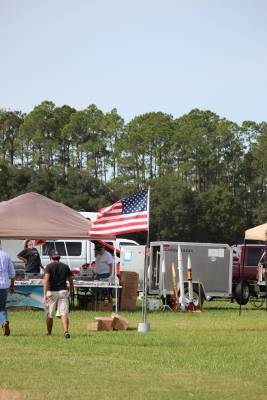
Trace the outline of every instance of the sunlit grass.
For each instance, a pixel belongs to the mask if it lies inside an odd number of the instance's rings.
[[[11,330],[11,337],[0,337],[1,355],[0,361],[1,369],[0,388],[11,390],[23,399],[77,399],[95,397],[103,399],[186,399],[190,398],[203,399],[266,399],[266,349],[267,315],[266,311],[244,307],[240,316],[238,305],[227,302],[211,302],[205,304],[205,310],[201,313],[188,313],[156,312],[147,314],[152,331],[145,333],[137,333],[137,327],[141,319],[141,313],[120,313],[129,319],[130,330],[123,332],[87,332],[86,327],[88,322],[101,313],[75,311],[70,314],[71,326],[71,340],[64,339],[60,322],[55,319],[54,334],[51,338],[45,335],[45,322],[43,313],[38,311],[10,312]]]

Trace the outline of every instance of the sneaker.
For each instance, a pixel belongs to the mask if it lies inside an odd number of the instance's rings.
[[[68,339],[70,338],[70,333],[68,332],[64,332],[64,336],[67,340]]]
[[[4,336],[9,336],[10,334],[9,322],[8,321],[4,324],[3,325],[3,332]]]

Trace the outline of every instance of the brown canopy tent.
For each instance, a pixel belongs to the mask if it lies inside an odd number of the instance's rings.
[[[249,229],[245,231],[245,240],[252,240],[267,241],[267,223],[264,224],[260,225],[259,225],[253,228]]]
[[[0,238],[11,239],[23,239],[27,238],[40,239],[89,239],[88,234],[92,223],[86,219],[77,212],[63,204],[52,200],[36,193],[27,193],[7,201],[0,202]],[[90,239],[94,239],[92,236]]]

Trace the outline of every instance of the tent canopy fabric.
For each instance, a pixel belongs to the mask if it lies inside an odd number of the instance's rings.
[[[24,239],[28,238],[37,239],[89,239],[88,234],[92,223],[74,210],[61,203],[55,201],[36,193],[27,193],[7,201],[0,202],[0,238],[11,239]],[[94,239],[92,236],[90,239]]]
[[[245,231],[245,240],[254,240],[267,241],[267,223],[264,224],[260,225],[259,225],[253,228],[249,229]]]

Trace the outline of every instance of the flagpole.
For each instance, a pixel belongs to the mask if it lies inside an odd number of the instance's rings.
[[[117,275],[116,266],[117,268],[116,260],[117,252],[116,237],[115,239],[114,252],[114,256],[113,269],[114,273],[113,278],[114,276],[115,293],[115,311],[117,314],[118,310],[118,294],[117,289],[118,291],[117,282]]]
[[[103,237],[132,232],[145,231],[147,232],[147,238],[146,251],[144,263],[143,295],[142,312],[143,324],[138,325],[150,325],[146,324],[147,318],[147,278],[149,258],[149,217],[150,195],[150,187],[132,195],[117,201],[113,204],[99,210],[97,218],[92,224],[88,233],[88,236],[93,236],[95,235]],[[118,296],[118,282],[115,278],[115,285],[116,308],[117,310]],[[114,279],[116,276],[116,247],[115,245],[114,268]],[[149,330],[146,326],[144,331]]]
[[[148,221],[147,240],[145,254],[144,272],[143,279],[143,289],[142,310],[142,323],[139,323],[138,328],[138,332],[148,332],[150,329],[150,325],[147,321],[147,280],[148,264],[149,256],[148,251],[149,251],[150,229],[150,219],[149,221],[150,213],[150,187],[148,188],[147,209]]]

